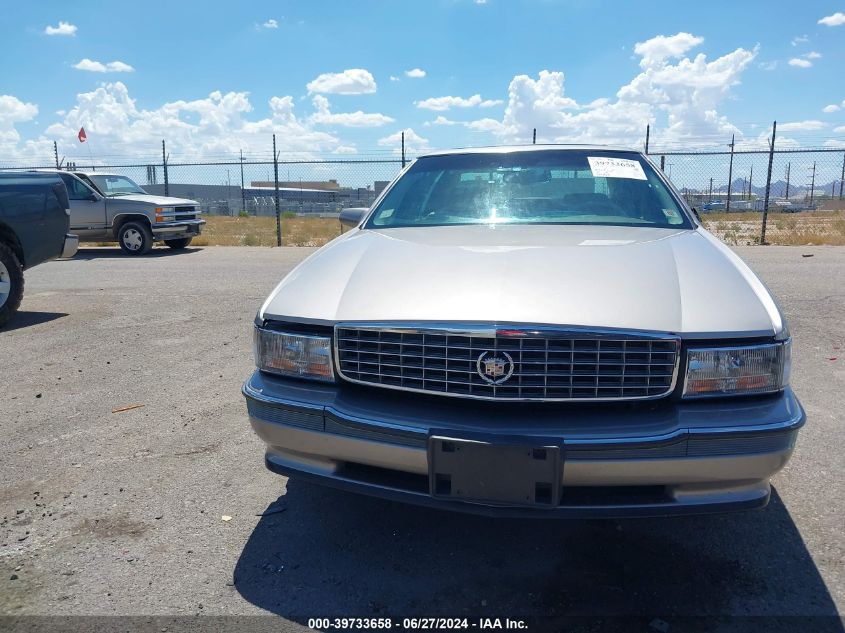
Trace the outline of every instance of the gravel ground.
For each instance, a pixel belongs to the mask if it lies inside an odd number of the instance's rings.
[[[276,282],[312,249],[206,248],[174,253],[162,248],[143,260],[123,257],[117,249],[82,249],[74,260],[51,262],[27,272],[26,295],[18,319],[0,335],[0,427],[4,439],[0,475],[0,615],[181,615],[278,614],[298,627],[314,616],[368,616],[630,614],[667,621],[684,616],[777,615],[789,616],[836,615],[845,605],[843,562],[843,395],[845,391],[845,247],[738,248],[778,296],[790,320],[795,342],[793,384],[809,415],[791,464],[775,477],[773,502],[763,511],[696,518],[561,522],[497,520],[438,512],[325,490],[264,471],[262,443],[250,431],[239,389],[251,369],[251,324],[257,307]]]

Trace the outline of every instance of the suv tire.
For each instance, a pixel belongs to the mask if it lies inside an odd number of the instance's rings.
[[[12,318],[19,308],[23,296],[24,284],[24,279],[22,267],[17,257],[10,247],[0,241],[0,329]]]
[[[189,237],[187,238],[183,238],[167,240],[164,240],[165,244],[169,247],[176,250],[185,249],[191,242],[193,238]]]
[[[121,225],[118,231],[117,237],[120,247],[126,254],[135,256],[148,254],[153,246],[153,235],[148,225],[142,222],[129,221]]]

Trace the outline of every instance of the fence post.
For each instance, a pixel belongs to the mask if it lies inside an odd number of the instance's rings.
[[[243,157],[243,153],[241,148],[240,153],[240,165],[241,187],[242,211],[247,214],[246,204],[244,184]]]
[[[732,135],[732,140],[730,146],[730,155],[729,166],[728,183],[727,194],[726,207],[725,209],[726,213],[730,212],[730,208],[732,185],[732,171],[734,154],[735,140],[735,135]]]
[[[164,179],[164,193],[165,197],[169,196],[169,191],[168,170],[167,161],[165,140],[163,138],[162,143],[162,159]]]
[[[649,153],[650,127],[650,124],[647,124],[645,142],[645,154],[648,155]]]
[[[845,153],[843,153],[843,159],[842,172],[840,181],[839,192],[839,199],[842,200],[843,198],[843,184],[845,184]]]
[[[54,153],[56,169],[59,169],[60,167],[57,149],[57,145],[56,141],[53,142],[54,148]]]
[[[533,128],[533,131],[532,144],[536,144],[536,128]]]
[[[278,155],[276,149],[276,137],[273,133],[273,151],[274,173],[275,200],[276,222],[277,244],[280,248],[282,244],[281,221],[279,195],[278,164]]]
[[[665,155],[661,155],[660,166],[661,172],[665,173]]]
[[[403,130],[401,133],[401,167],[404,169],[406,165],[405,142],[405,133]]]
[[[770,143],[769,158],[766,183],[761,232],[760,245],[766,245],[765,236],[766,238],[767,217],[768,213],[772,171],[776,132],[776,121],[774,121],[772,135]]]

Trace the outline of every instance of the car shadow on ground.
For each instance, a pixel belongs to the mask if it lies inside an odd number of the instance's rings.
[[[305,624],[310,617],[496,616],[501,617],[638,616],[647,624],[656,616],[671,625],[673,617],[701,616],[707,618],[754,614],[790,616],[824,616],[812,630],[842,630],[836,607],[788,511],[776,493],[765,510],[733,514],[656,519],[561,521],[494,519],[438,511],[339,492],[291,480],[286,493],[268,507],[245,546],[234,571],[235,587],[243,598],[265,610]]]
[[[119,247],[80,247],[74,257],[69,259],[78,260],[96,260],[114,258],[124,258],[128,259],[134,257],[124,253]],[[168,247],[158,247],[152,249],[148,254],[139,256],[138,259],[167,257],[192,254],[202,251],[203,247],[189,247],[182,249],[172,249]]]
[[[0,327],[0,332],[7,332],[45,323],[68,316],[68,313],[50,312],[20,311],[4,326]]]

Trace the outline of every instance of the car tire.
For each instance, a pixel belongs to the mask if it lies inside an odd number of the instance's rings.
[[[189,237],[187,238],[174,239],[168,240],[164,240],[165,244],[169,247],[176,250],[185,249],[191,242],[193,238]]]
[[[153,246],[153,235],[148,225],[144,223],[132,221],[121,225],[117,235],[119,244],[124,253],[135,256],[148,254]]]
[[[23,296],[24,286],[23,270],[19,260],[11,248],[4,243],[0,242],[0,328],[10,321],[17,311],[20,305]]]

